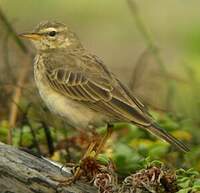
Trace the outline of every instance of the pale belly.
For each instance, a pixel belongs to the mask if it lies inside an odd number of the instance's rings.
[[[41,97],[46,104],[49,109],[56,114],[66,118],[66,121],[76,127],[86,128],[90,125],[99,126],[104,125],[107,118],[103,115],[91,109],[86,107],[82,104],[73,100],[70,99],[56,92],[49,87],[44,85],[41,81],[36,81],[37,86],[39,90]]]

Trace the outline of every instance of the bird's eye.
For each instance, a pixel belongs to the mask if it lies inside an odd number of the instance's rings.
[[[50,31],[48,34],[49,36],[54,37],[55,36],[57,32],[55,31]]]

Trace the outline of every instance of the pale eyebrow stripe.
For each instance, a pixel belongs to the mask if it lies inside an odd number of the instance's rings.
[[[57,29],[52,27],[47,28],[40,31],[42,32],[48,32],[53,31],[57,31]]]
[[[61,28],[58,28],[51,27],[41,30],[41,33],[46,33],[47,32],[54,31],[58,32],[62,31]],[[67,29],[67,28],[66,27],[66,29]]]

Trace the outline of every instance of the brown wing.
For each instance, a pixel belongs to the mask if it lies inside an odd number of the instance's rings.
[[[120,121],[129,121],[141,126],[146,129],[170,143],[179,149],[183,151],[188,151],[188,149],[183,143],[176,139],[154,123],[151,117],[146,109],[142,103],[136,98],[122,85],[120,81],[115,78],[99,60],[97,60],[95,56],[88,56],[82,58],[77,62],[77,55],[73,60],[73,56],[68,62],[65,60],[59,60],[59,64],[55,64],[53,68],[51,67],[46,68],[45,76],[48,80],[51,87],[58,92],[76,101],[86,105],[94,110],[98,111]],[[50,64],[54,64],[54,62],[58,62],[55,56]]]
[[[94,68],[88,68],[88,66],[83,63],[84,68],[80,69],[81,68],[75,65],[70,65],[74,67],[69,69],[68,70],[69,65],[63,66],[58,68],[46,71],[46,76],[49,81],[51,87],[58,92],[72,99],[80,102],[95,110],[122,121],[130,121],[135,123],[146,127],[151,124],[151,120],[142,104],[135,98],[133,98],[121,84],[118,80],[115,79],[113,75],[109,73],[105,66],[104,66],[97,60],[92,59]]]
[[[71,99],[83,102],[96,102],[100,100],[109,101],[111,97],[110,92],[112,88],[109,84],[106,84],[105,80],[99,78],[95,81],[93,81],[89,80],[86,74],[86,73],[79,71],[66,70],[62,68],[58,68],[60,69],[55,69],[49,73],[46,74],[46,78],[47,77],[52,88],[65,95],[71,98]]]

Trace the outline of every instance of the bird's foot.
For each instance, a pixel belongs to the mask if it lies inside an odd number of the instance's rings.
[[[96,144],[95,142],[92,142],[89,146],[86,152],[83,157],[80,161],[80,163],[76,165],[77,164],[66,164],[66,166],[68,166],[72,167],[72,176],[68,177],[67,177],[63,180],[55,180],[59,182],[58,187],[63,186],[69,186],[75,182],[77,180],[81,178],[79,177],[86,177],[87,163],[86,163],[88,159],[94,157],[94,148]]]
[[[98,154],[101,152],[107,140],[110,136],[112,132],[112,129],[108,128],[107,131],[106,135],[104,136],[98,144],[96,140],[92,142],[91,142],[84,155],[80,161],[78,165],[74,165],[72,172],[73,176],[69,177],[65,180],[59,183],[59,186],[68,186],[70,185],[82,177],[84,177],[90,181],[92,181],[97,173],[101,167],[102,166],[98,163],[97,158]]]

